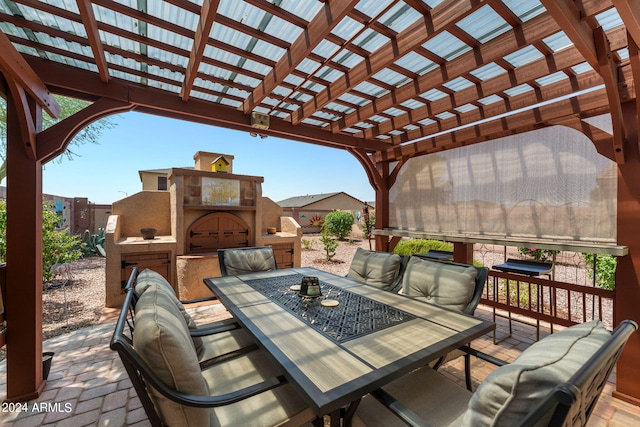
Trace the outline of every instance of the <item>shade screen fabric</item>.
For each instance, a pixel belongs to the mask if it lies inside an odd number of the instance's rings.
[[[478,233],[506,237],[556,239],[574,241],[616,242],[617,165],[597,152],[593,144],[584,134],[567,127],[555,126],[539,130],[411,159],[401,169],[395,184],[390,191],[390,224],[391,228],[424,230],[433,232],[471,234]],[[609,116],[603,116],[599,127],[606,130]]]

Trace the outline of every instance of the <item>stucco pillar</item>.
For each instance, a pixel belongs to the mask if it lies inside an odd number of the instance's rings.
[[[8,329],[7,334],[7,401],[30,400],[40,395],[46,383],[42,377],[42,164],[28,155],[28,150],[23,142],[18,117],[24,110],[17,109],[11,96],[7,94],[7,287],[6,313]],[[36,106],[31,113],[35,123],[40,123],[41,111]]]

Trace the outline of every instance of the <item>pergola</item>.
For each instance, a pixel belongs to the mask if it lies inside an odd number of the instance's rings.
[[[41,248],[42,165],[61,154],[78,130],[106,115],[132,110],[346,150],[360,161],[376,193],[376,228],[389,228],[389,192],[403,164],[415,157],[555,125],[569,126],[590,138],[599,153],[618,164],[617,244],[628,247],[628,254],[618,259],[615,323],[627,318],[640,322],[640,157],[638,129],[640,102],[634,82],[640,81],[640,0],[198,0],[0,0],[0,91],[7,99],[7,249],[6,284],[7,400],[34,399],[44,388],[41,369],[42,275]],[[618,364],[616,396],[640,405],[640,334],[633,335]],[[45,130],[41,130],[42,110],[55,117],[60,110],[53,93],[92,101],[89,107]],[[590,125],[583,119],[610,113],[613,135]],[[398,239],[376,236],[376,249],[388,250]],[[469,246],[456,245],[456,257],[469,252]]]

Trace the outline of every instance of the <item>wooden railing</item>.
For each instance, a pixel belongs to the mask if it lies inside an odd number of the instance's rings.
[[[518,320],[510,316],[513,314],[526,317],[534,320],[538,326],[540,321],[549,323],[552,331],[554,325],[570,326],[574,324],[585,322],[595,318],[601,319],[611,329],[614,316],[614,301],[615,291],[557,281],[539,277],[532,277],[523,275],[490,270],[481,303],[490,307],[495,311],[501,310],[510,314],[506,316],[511,320]]]

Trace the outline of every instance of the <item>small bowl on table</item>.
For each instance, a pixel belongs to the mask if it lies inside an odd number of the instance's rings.
[[[153,240],[157,231],[157,229],[152,227],[144,227],[146,228],[141,228],[140,231],[143,237],[143,239],[148,240]]]

